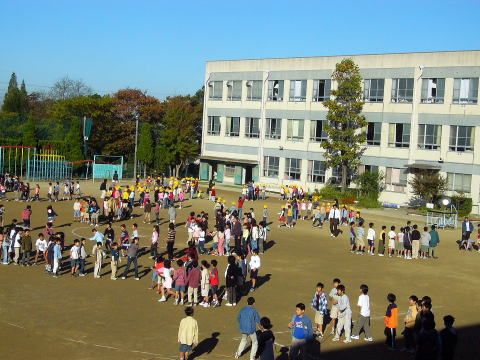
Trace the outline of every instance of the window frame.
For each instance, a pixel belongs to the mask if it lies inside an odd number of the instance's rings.
[[[308,164],[307,175],[308,182],[315,183],[319,183],[324,184],[326,181],[326,164],[324,161],[316,160],[308,160]],[[315,165],[319,165],[317,167],[317,169]]]
[[[305,102],[306,100],[306,94],[307,80],[290,80],[290,84],[289,101],[292,102]],[[300,95],[295,95],[299,92],[297,92],[297,88],[296,85],[300,83]]]
[[[252,117],[246,117],[245,120],[245,137],[248,138],[259,138],[260,136],[260,118]],[[256,133],[252,131],[252,127],[253,129],[255,128],[254,123],[256,119],[256,128],[257,132]]]
[[[470,126],[450,125],[449,146],[449,151],[460,152],[474,152],[475,132],[475,126]],[[459,145],[459,139],[468,139],[471,145]],[[463,130],[470,132],[468,137],[466,136],[459,136],[459,130]],[[453,132],[456,134],[452,137]],[[454,140],[454,143],[451,142]]]
[[[247,96],[246,100],[249,101],[261,101],[262,99],[263,87],[262,80],[250,80],[246,81],[247,92]],[[255,85],[260,86],[259,90]]]
[[[208,87],[209,95],[208,99],[211,100],[215,101],[219,101],[223,99],[223,81],[217,80],[213,81],[210,81]],[[220,89],[220,95],[216,94],[216,92],[219,87]]]
[[[468,174],[458,173],[447,172],[447,190],[450,191],[454,192],[467,194],[471,194],[472,174]],[[461,186],[457,187],[458,182],[456,178],[461,176],[462,177],[461,184]],[[464,191],[467,187],[464,179],[468,179],[468,191]]]
[[[221,121],[220,116],[208,116],[207,123],[207,135],[214,136],[220,136],[221,130]],[[216,130],[215,124],[217,121],[214,120],[218,120],[218,129]]]
[[[264,177],[273,178],[278,178],[279,176],[280,162],[280,158],[279,157],[271,156],[264,156],[264,160],[263,175]],[[272,163],[271,159],[272,161],[273,159],[273,165]]]
[[[284,84],[284,80],[268,80],[268,87],[267,100],[269,101],[276,102],[280,102],[284,101],[284,91],[285,93]],[[278,87],[277,94],[274,94],[275,86],[278,85]]]
[[[428,78],[422,78],[421,99],[420,98],[421,103],[426,104],[443,104],[445,99],[445,78],[435,78],[432,77]],[[435,96],[429,93],[429,85],[428,87],[429,82],[435,80],[435,88]],[[442,93],[442,96],[438,95]],[[434,87],[431,87],[432,90]]]
[[[227,81],[227,101],[241,101],[242,99],[242,80],[231,80]]]
[[[285,180],[301,180],[302,160],[303,159],[293,158],[285,158],[285,170],[284,172],[285,176]],[[292,162],[296,162],[296,167],[292,168]],[[296,177],[292,177],[292,174],[296,175],[294,176]],[[294,170],[296,171],[292,171],[292,169]]]
[[[327,124],[327,120],[310,120],[310,124],[309,139],[310,142],[320,143],[328,140],[328,135],[325,131],[324,129]],[[318,127],[317,123],[321,123],[321,128],[320,135],[319,137],[317,133]]]
[[[384,97],[385,79],[379,78],[374,78],[370,79],[364,79],[363,100],[364,102],[375,103],[381,103],[384,101]],[[373,81],[378,86],[375,88],[371,87]],[[375,91],[375,95],[371,94]],[[381,81],[381,86],[378,85]]]
[[[224,173],[224,177],[234,178],[235,174],[235,170],[236,166],[231,164],[225,164]]]
[[[314,79],[313,82],[313,88],[312,101],[315,102],[322,102],[326,100],[330,99],[331,93],[331,79]],[[323,95],[320,94],[320,85],[323,81]]]
[[[454,78],[453,94],[452,99],[452,104],[469,105],[474,105],[478,104],[478,99],[479,77],[471,77],[469,78],[465,77],[463,78]],[[464,80],[469,80],[468,94],[468,98],[462,98],[461,82]],[[472,84],[473,81],[473,86]],[[456,94],[457,91],[457,96]]]
[[[411,139],[411,124],[409,123],[389,123],[388,147],[393,148],[409,148]],[[397,126],[398,126],[401,125],[402,127],[402,136],[401,134],[402,139],[401,141],[397,141]],[[392,131],[390,130],[392,125],[395,126],[394,137],[394,142],[391,141],[391,135]],[[409,130],[407,134],[405,134],[405,127],[407,127],[407,125]]]
[[[385,176],[384,180],[385,186],[385,190],[387,191],[399,193],[405,193],[408,185],[408,168],[404,168],[386,167],[385,170]],[[395,169],[399,171],[399,182],[392,182],[392,173]]]
[[[441,144],[441,140],[442,126],[434,124],[419,124],[418,135],[417,144],[418,142],[418,148],[424,150],[440,150]],[[429,134],[426,130],[430,127],[433,127],[433,134]],[[435,140],[430,143],[427,143],[427,138],[434,138]]]
[[[298,142],[303,142],[305,137],[305,120],[303,119],[287,119],[287,141]],[[298,135],[293,135],[295,131],[295,126],[297,131],[296,131]]]
[[[366,141],[368,146],[380,146],[381,144],[382,127],[382,123],[378,122],[368,122],[367,126],[366,135]],[[369,133],[370,125],[373,125],[373,139],[369,139]],[[377,141],[376,137],[377,133],[375,132],[375,128],[379,126],[378,139]]]
[[[240,130],[241,122],[240,117],[232,117],[228,116],[230,117],[226,117],[225,136],[228,137],[239,137],[240,135]],[[235,126],[234,119],[238,124],[239,125]],[[237,131],[235,133],[235,127]]]
[[[415,86],[414,82],[414,78],[392,78],[391,102],[394,103],[413,103],[414,86]],[[411,89],[407,86],[411,84]]]
[[[271,140],[277,140],[281,139],[282,131],[282,118],[266,118],[265,121],[266,121],[266,125],[265,138]],[[275,120],[275,134],[272,134],[272,125],[271,127],[272,120]],[[277,131],[278,129],[278,133],[277,135]]]

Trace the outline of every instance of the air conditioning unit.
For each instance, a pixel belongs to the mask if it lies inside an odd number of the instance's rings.
[[[213,81],[209,81],[208,84],[209,87],[213,87]]]
[[[246,84],[247,87],[251,87],[253,85],[253,81],[247,81]]]
[[[232,87],[233,85],[233,81],[227,81],[227,83],[226,83],[228,87]]]

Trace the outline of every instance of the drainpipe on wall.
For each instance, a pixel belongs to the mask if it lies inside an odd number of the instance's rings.
[[[259,149],[258,154],[259,160],[258,158],[259,180],[263,175],[263,159],[264,149],[263,149],[265,134],[265,124],[266,120],[265,116],[266,112],[266,103],[267,97],[265,94],[268,90],[265,85],[266,85],[268,81],[270,76],[270,72],[268,70],[265,80],[263,80],[262,95],[261,108],[261,112],[259,122]]]
[[[205,136],[205,132],[206,128],[205,123],[207,122],[204,120],[208,119],[206,108],[207,108],[208,90],[209,86],[208,86],[210,79],[211,75],[212,74],[208,73],[208,76],[205,82],[204,89],[203,113],[202,116],[202,132],[201,155],[203,155],[205,150],[205,140],[204,142]]]

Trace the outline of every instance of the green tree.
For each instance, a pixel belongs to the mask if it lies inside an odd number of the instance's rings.
[[[5,112],[18,113],[18,114],[22,113],[22,103],[21,94],[18,85],[16,74],[13,72],[10,78],[8,88],[5,94],[4,101],[2,107],[2,111]]]
[[[144,123],[141,128],[139,138],[137,156],[137,160],[143,165],[144,171],[144,178],[147,172],[147,167],[153,164],[154,157],[153,152],[154,154],[154,143],[152,133],[152,125],[148,123]]]
[[[23,145],[28,146],[37,146],[38,136],[35,122],[33,118],[29,116],[24,128],[22,140]]]
[[[359,67],[354,63],[352,59],[343,59],[340,63],[336,64],[336,68],[331,78],[336,82],[338,86],[336,90],[332,90],[332,94],[335,99],[330,99],[323,102],[324,106],[328,109],[326,132],[328,136],[328,140],[322,142],[322,146],[326,151],[324,156],[328,167],[333,168],[340,167],[342,172],[342,181],[341,188],[344,193],[347,188],[347,179],[348,175],[355,172],[365,148],[363,145],[366,139],[365,128],[367,124],[365,117],[361,113],[363,108],[362,95],[362,79],[360,75]]]
[[[83,160],[83,153],[82,148],[83,144],[82,137],[82,132],[81,123],[80,119],[74,119],[71,123],[70,128],[65,138],[66,148],[66,153],[65,155],[68,161],[73,161]]]
[[[372,172],[366,171],[358,176],[356,180],[356,184],[358,185],[360,196],[368,198],[377,200],[380,194],[383,189],[383,183],[384,177],[383,173],[379,172]]]
[[[196,129],[202,117],[202,109],[201,105],[189,96],[177,96],[169,98],[165,101],[165,114],[162,124],[162,128],[159,134],[159,141],[155,151],[156,159],[156,164],[161,171],[168,168],[173,176],[179,176],[182,170],[189,162],[194,160],[198,156],[200,147],[196,134]]]
[[[433,202],[435,198],[439,196],[446,191],[447,187],[447,182],[446,178],[441,175],[438,171],[423,170],[417,172],[414,176],[409,182],[409,184],[412,188],[413,193],[419,198],[427,202]]]

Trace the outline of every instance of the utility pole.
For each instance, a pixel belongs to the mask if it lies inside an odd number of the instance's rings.
[[[134,162],[134,180],[136,180],[137,176],[137,157],[138,139],[138,134],[139,116],[138,112],[135,108],[134,115],[136,123],[135,138],[135,143]]]

